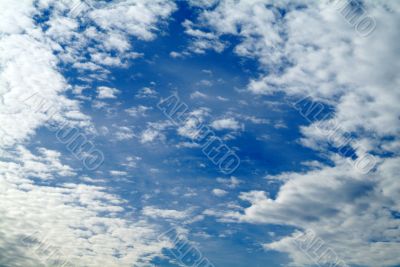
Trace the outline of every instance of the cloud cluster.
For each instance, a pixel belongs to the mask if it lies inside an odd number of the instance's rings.
[[[327,144],[329,140],[312,124],[299,128],[303,135],[302,144],[318,150],[330,160],[330,166],[321,162],[317,168],[303,173],[286,173],[273,178],[284,182],[276,198],[269,197],[265,191],[253,191],[240,194],[240,198],[252,204],[242,212],[228,212],[221,216],[244,222],[289,225],[302,230],[311,228],[334,249],[347,264],[371,266],[389,266],[399,264],[400,260],[395,251],[399,249],[399,221],[395,214],[399,213],[399,187],[395,185],[398,175],[396,171],[399,161],[400,107],[399,78],[398,71],[400,67],[398,59],[400,36],[395,26],[399,24],[400,3],[393,1],[363,1],[362,6],[376,22],[376,29],[368,36],[360,36],[333,1],[306,1],[298,0],[276,1],[261,0],[249,1],[221,1],[214,7],[201,12],[195,23],[189,24],[207,28],[215,37],[232,36],[238,37],[239,42],[233,49],[240,56],[257,59],[266,73],[248,82],[248,92],[258,96],[284,92],[290,100],[307,96],[332,108],[334,112],[322,123],[338,123],[341,128],[340,135],[354,135],[353,142],[348,144],[355,150],[355,156],[359,157],[366,153],[373,153],[378,161],[377,168],[368,174],[362,175],[349,166],[345,157],[332,152]],[[288,236],[264,247],[288,253],[296,265],[308,265],[313,262],[297,249],[292,241],[295,236]],[[352,1],[338,1],[345,5]]]
[[[123,67],[128,65],[130,60],[142,56],[132,49],[132,40],[150,41],[154,39],[162,24],[176,8],[174,2],[163,0],[150,1],[144,0],[137,1],[129,0],[111,2],[105,1],[90,1],[86,4],[81,3],[84,8],[78,8],[76,1],[54,1],[40,0],[35,4],[37,8],[35,14],[39,17],[44,17],[44,21],[39,25],[43,30],[46,40],[57,54],[62,62],[73,67],[82,73],[86,73],[87,77],[81,79],[85,81],[93,79],[106,79],[109,72],[106,67]],[[47,20],[46,13],[50,11],[50,15]]]
[[[58,252],[57,259],[79,266],[149,266],[154,257],[161,256],[161,250],[171,244],[157,241],[158,227],[147,222],[141,214],[127,220],[122,214],[131,214],[122,207],[125,201],[107,192],[106,188],[78,183],[74,179],[78,179],[76,172],[69,166],[61,162],[61,153],[42,147],[35,152],[22,145],[36,134],[36,130],[50,123],[54,126],[61,122],[88,130],[93,130],[91,118],[81,112],[79,102],[68,98],[66,94],[72,87],[60,71],[60,66],[70,66],[82,73],[89,74],[82,80],[103,79],[108,73],[106,66],[124,66],[127,60],[140,56],[131,48],[132,38],[148,41],[154,39],[160,22],[168,17],[175,8],[175,4],[170,1],[117,1],[112,4],[90,1],[96,9],[85,9],[85,13],[74,16],[70,12],[77,1],[28,0],[22,1],[1,0],[0,19],[0,184],[1,217],[0,266],[40,266],[50,256],[42,253],[38,255],[37,246],[41,244]],[[99,86],[99,98],[115,98],[116,89]],[[70,179],[69,183],[60,183],[61,179]],[[24,243],[29,238],[30,244]]]
[[[7,161],[0,162],[0,197],[2,204],[0,208],[2,215],[0,222],[2,226],[2,237],[0,241],[0,264],[10,266],[38,266],[45,261],[51,256],[38,252],[38,243],[51,249],[48,253],[57,253],[58,260],[67,261],[78,266],[98,266],[104,264],[108,266],[131,266],[135,264],[139,266],[147,266],[154,256],[160,256],[162,248],[169,246],[168,242],[162,243],[157,241],[158,228],[138,216],[133,220],[127,220],[121,217],[121,213],[126,212],[122,205],[126,202],[116,196],[106,192],[106,188],[102,187],[75,183],[76,175],[70,171],[70,167],[63,165],[59,162],[60,153],[42,148],[38,149],[42,156],[35,155],[20,147],[16,151],[7,153],[3,156]],[[61,175],[71,178],[70,182],[52,186],[36,184],[33,179],[57,179]],[[22,240],[29,239],[35,240],[27,244]]]

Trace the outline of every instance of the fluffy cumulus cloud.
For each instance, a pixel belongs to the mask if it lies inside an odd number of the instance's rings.
[[[1,217],[0,266],[38,266],[64,263],[68,266],[148,266],[154,257],[160,255],[162,248],[170,245],[166,242],[156,242],[157,227],[148,223],[138,214],[135,221],[124,219],[122,215],[124,200],[107,192],[106,188],[76,183],[77,175],[73,168],[61,162],[61,153],[44,147],[33,150],[22,145],[36,134],[36,130],[46,125],[54,127],[61,123],[80,128],[85,132],[94,132],[91,118],[80,111],[80,103],[67,97],[67,92],[72,88],[60,71],[59,65],[69,65],[81,73],[87,72],[90,79],[102,79],[107,73],[106,66],[124,66],[125,60],[135,58],[138,54],[131,51],[131,37],[147,41],[155,38],[159,23],[175,9],[174,3],[167,1],[119,1],[111,5],[89,1],[95,9],[88,6],[83,7],[84,13],[72,14],[77,1],[65,1],[31,0],[17,1],[1,0],[0,16],[0,155],[0,181]],[[99,90],[99,98],[114,98],[116,90],[104,87]],[[52,248],[56,253],[51,258],[45,248]],[[59,177],[70,180],[66,183],[59,183]]]
[[[283,184],[275,198],[262,191],[242,192],[240,199],[250,202],[251,206],[240,212],[230,212],[222,215],[243,222],[291,225],[301,231],[310,228],[326,241],[347,264],[371,266],[389,266],[399,264],[400,260],[395,251],[399,251],[399,221],[396,215],[399,211],[398,187],[394,182],[399,179],[396,170],[399,161],[400,107],[400,81],[398,77],[399,60],[392,60],[398,56],[400,35],[395,25],[400,25],[400,4],[395,1],[304,1],[297,0],[277,1],[231,1],[227,0],[207,9],[192,23],[185,25],[193,30],[197,27],[206,28],[213,37],[234,36],[240,40],[233,50],[240,56],[257,59],[266,73],[248,82],[248,92],[256,96],[273,94],[283,92],[293,101],[307,97],[308,101],[316,101],[332,111],[328,116],[301,128],[302,144],[317,150],[329,159],[330,165],[319,164],[317,168],[301,173],[286,173],[269,179],[279,179]],[[265,245],[265,247],[289,253],[295,265],[308,265],[313,262],[295,247],[294,235]],[[354,160],[369,154],[375,155],[376,167],[368,173],[359,173],[354,166]],[[330,146],[338,147],[338,139],[347,139],[352,136],[347,145],[355,151],[351,159],[345,155],[331,153]],[[372,18],[374,25],[367,30],[356,23],[367,17]],[[352,8],[358,8],[354,16],[347,13]],[[332,138],[332,125],[339,129],[334,132],[336,138]],[[199,40],[213,39],[208,36]]]
[[[396,179],[395,169],[394,165],[399,163],[398,158],[388,160],[377,169],[376,173],[370,176],[360,175],[345,161],[337,162],[335,167],[326,167],[304,173],[286,173],[273,178],[284,182],[277,197],[273,198],[263,191],[252,191],[240,194],[242,200],[250,202],[251,206],[240,213],[232,213],[224,216],[236,219],[243,222],[288,225],[301,229],[311,229],[335,251],[348,265],[352,264],[367,266],[392,266],[398,263],[399,259],[393,251],[398,250],[398,243],[399,237],[396,233],[400,226],[399,220],[393,217],[393,212],[398,210],[398,198],[393,194],[400,189],[393,184]],[[310,260],[305,253],[299,253],[299,248],[294,241],[298,233],[294,233],[292,236],[264,245],[269,249],[275,249],[291,253],[294,261],[305,265],[310,264]],[[390,185],[390,189],[386,186]]]

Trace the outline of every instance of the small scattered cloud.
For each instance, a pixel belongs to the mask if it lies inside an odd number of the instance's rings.
[[[86,176],[84,176],[80,178],[83,181],[89,183],[103,183],[106,181],[103,179],[97,179]]]
[[[200,99],[198,98],[205,99],[209,97],[205,94],[201,92],[197,91],[193,92],[190,96],[191,99]]]
[[[131,139],[136,136],[135,135],[133,131],[129,127],[123,126],[122,127],[118,127],[118,128],[114,135],[115,135],[116,139],[119,141],[127,140]]]
[[[217,189],[213,189],[212,192],[215,196],[220,197],[222,197],[228,194],[228,192],[224,190],[216,188]]]
[[[212,70],[207,69],[203,69],[202,72],[206,74],[212,76],[210,75],[214,75],[213,74]]]
[[[217,96],[217,99],[224,102],[229,101],[229,99],[221,96]]]
[[[124,171],[112,170],[108,172],[111,174],[109,175],[116,176],[127,176],[128,174],[128,173]]]
[[[163,136],[160,131],[153,129],[145,129],[147,130],[143,131],[140,137],[140,142],[144,144],[145,143],[149,143],[155,141],[155,140],[163,137]]]
[[[251,122],[251,123],[256,124],[268,124],[271,122],[268,119],[260,118],[253,116],[243,116],[243,120],[244,119]]]
[[[200,144],[192,142],[181,142],[177,144],[176,147],[179,148],[197,148],[201,147]]]
[[[147,106],[139,105],[140,106],[132,107],[124,110],[130,116],[135,117],[142,116],[146,116],[146,111],[150,110],[153,108]]]
[[[197,85],[202,86],[209,87],[213,85],[213,82],[209,80],[204,79],[202,80],[198,82],[197,81]]]
[[[172,209],[162,209],[152,206],[146,206],[148,207],[144,207],[143,212],[142,210],[143,215],[153,218],[157,218],[170,219],[180,220],[188,218],[190,216],[190,212],[186,211],[180,211]]]
[[[142,132],[140,136],[140,142],[144,144],[145,143],[150,143],[155,141],[158,140],[162,141],[165,140],[165,136],[163,132],[163,131],[172,126],[173,126],[172,122],[171,122],[167,120],[166,121],[150,122],[148,123],[148,127],[143,131]]]
[[[158,94],[157,91],[149,87],[144,87],[134,96],[137,98],[153,98],[157,97]]]
[[[101,87],[97,87],[97,91],[98,95],[97,97],[100,99],[114,99],[118,97],[116,95],[121,92],[120,91],[114,88],[109,87],[105,86],[99,86]]]
[[[138,162],[142,160],[142,158],[138,156],[130,156],[126,157],[126,158],[125,162],[121,164],[123,166],[129,168],[136,168],[138,163]]]
[[[221,178],[217,178],[217,182],[218,182],[225,185],[226,186],[233,189],[234,188],[235,188],[244,181],[239,180],[237,177],[232,176],[228,179]]]
[[[283,129],[288,128],[286,124],[282,121],[279,121],[274,124],[274,128],[279,129]]]
[[[243,127],[236,119],[232,118],[225,118],[217,120],[216,120],[212,122],[211,126],[216,130],[239,130],[243,128]]]
[[[175,58],[182,58],[184,57],[183,54],[175,51],[172,51],[169,53],[170,57]]]

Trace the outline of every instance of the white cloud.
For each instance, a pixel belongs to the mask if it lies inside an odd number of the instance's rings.
[[[166,19],[177,8],[173,2],[162,0],[151,1],[143,0],[139,1],[129,0],[114,2],[108,2],[96,1],[92,4],[93,8],[88,8],[87,4],[81,4],[84,8],[80,14],[75,14],[72,9],[76,7],[77,1],[38,0],[36,4],[40,13],[51,9],[51,15],[45,24],[48,28],[45,34],[62,61],[76,68],[82,73],[88,73],[82,79],[89,82],[94,79],[105,80],[110,73],[106,68],[110,66],[119,67],[125,67],[129,65],[129,61],[142,55],[132,50],[131,38],[135,37],[144,41],[154,40],[161,24],[159,22]]]
[[[144,130],[141,134],[140,138],[140,142],[143,143],[149,143],[154,141],[158,139],[164,140],[164,135],[158,130],[149,128],[149,129]]]
[[[166,19],[176,7],[173,2],[161,0],[150,1],[140,0],[142,1],[126,0],[115,4],[107,5],[102,8],[98,8],[91,11],[89,15],[96,23],[100,27],[104,30],[112,32],[112,31],[126,33],[137,37],[144,40],[151,40],[155,38],[154,30],[158,30],[156,26],[160,19]]]
[[[182,53],[177,52],[173,51],[171,51],[169,55],[171,56],[169,57],[176,58],[182,58],[183,57]]]
[[[117,130],[114,135],[115,135],[116,140],[121,141],[125,140],[129,140],[135,137],[136,136],[133,131],[133,130],[128,127],[124,126],[120,126],[122,127],[118,127]]]
[[[84,177],[80,177],[81,180],[88,183],[104,183],[107,182],[103,179],[93,178],[86,176],[82,176]]]
[[[228,192],[224,190],[216,188],[212,190],[212,192],[215,196],[222,197],[228,194]]]
[[[149,143],[153,142],[157,140],[162,141],[166,140],[165,139],[164,131],[174,125],[171,122],[167,120],[167,121],[152,122],[148,123],[148,124],[147,128],[143,131],[142,132],[140,136],[140,142],[143,143]]]
[[[109,175],[116,176],[127,176],[128,174],[128,173],[124,171],[112,170],[108,172],[111,174]]]
[[[217,0],[188,0],[188,3],[192,6],[196,7],[207,8],[211,7],[217,3],[219,1]]]
[[[213,85],[213,82],[209,80],[203,79],[204,80],[200,80],[197,84],[197,85],[202,86],[209,87]]]
[[[4,236],[0,242],[0,264],[4,263],[8,266],[40,266],[43,259],[38,252],[37,247],[40,243],[45,242],[45,246],[57,253],[53,257],[62,261],[66,260],[77,265],[98,266],[104,264],[108,266],[129,266],[133,263],[140,265],[145,265],[154,257],[162,255],[161,249],[170,245],[166,242],[160,243],[157,239],[157,227],[140,218],[134,222],[119,218],[120,213],[124,211],[124,200],[106,192],[106,188],[81,184],[71,183],[51,186],[39,186],[29,177],[37,177],[46,174],[46,178],[54,179],[64,172],[67,167],[58,162],[59,152],[44,149],[40,149],[41,156],[35,155],[21,147],[16,151],[11,153],[7,152],[3,153],[3,159],[0,163],[0,197],[1,203],[0,212],[6,220],[1,223]],[[29,237],[36,242],[23,245],[22,240]],[[49,259],[47,254],[44,260]]]
[[[235,188],[241,183],[243,182],[236,177],[232,176],[228,179],[221,178],[217,178],[217,182],[221,183],[225,185],[230,188]]]
[[[204,54],[208,50],[213,50],[219,53],[225,49],[226,45],[219,40],[219,36],[212,32],[207,32],[200,29],[196,29],[196,26],[190,20],[185,20],[182,24],[185,29],[185,33],[189,35],[195,39],[188,48],[188,51],[199,54]]]
[[[143,87],[135,96],[138,98],[153,98],[157,97],[158,94],[157,91],[151,88],[147,87]]]
[[[178,135],[189,138],[193,139],[197,136],[198,132],[198,126],[199,128],[202,123],[204,123],[206,117],[210,115],[210,110],[207,108],[202,107],[194,110],[190,112],[188,118],[186,118],[183,124],[179,127],[177,131]]]
[[[274,128],[278,129],[287,128],[289,127],[282,121],[279,121],[274,124]]]
[[[226,129],[233,130],[237,130],[242,129],[243,126],[235,119],[233,118],[222,118],[224,119],[219,119],[212,122],[211,125],[214,129],[219,130],[228,130]]]
[[[201,92],[197,91],[196,91],[192,93],[191,92],[190,98],[193,99],[201,98],[205,99],[209,97],[205,94]]]
[[[125,112],[129,114],[129,115],[133,117],[144,116],[146,115],[146,111],[150,110],[153,108],[147,106],[139,105],[140,106],[133,107],[126,109],[125,108]]]
[[[147,128],[143,131],[142,132],[140,136],[140,142],[143,143],[148,143],[156,141],[156,140],[163,141],[165,140],[165,136],[164,131],[174,125],[168,120],[166,121],[153,122],[149,122]]]
[[[214,75],[213,74],[213,71],[209,69],[202,69],[202,73],[204,73],[210,76]]]
[[[138,163],[142,158],[138,156],[132,157],[134,156],[129,156],[125,159],[127,160],[122,164],[120,165],[130,168],[136,168]]]
[[[193,142],[181,142],[177,144],[176,147],[179,148],[197,148],[202,147],[198,144]]]
[[[271,122],[268,120],[263,118],[259,118],[254,116],[241,116],[242,118],[251,122],[251,123],[258,124],[268,124]]]
[[[11,145],[15,142],[19,142],[29,137],[34,131],[38,127],[50,121],[67,121],[70,123],[79,123],[89,125],[87,118],[79,110],[79,102],[68,99],[62,95],[67,88],[66,80],[57,72],[55,65],[57,60],[52,54],[50,47],[37,41],[28,35],[5,35],[0,38],[0,51],[8,51],[0,53],[0,63],[3,67],[0,73],[0,100],[1,104],[0,111],[1,128],[9,138],[9,143],[0,145]],[[68,118],[67,114],[73,114],[76,119],[72,118]],[[17,121],[22,121],[25,123],[14,123]],[[47,83],[51,80],[51,84]]]
[[[190,212],[186,211],[181,211],[170,209],[160,209],[152,206],[148,206],[143,209],[142,213],[146,216],[153,218],[160,218],[171,219],[180,220],[188,218],[190,216]]]
[[[98,98],[101,99],[113,99],[117,98],[116,94],[120,93],[120,91],[114,88],[109,87],[105,86],[101,86],[97,88]]]
[[[288,173],[268,178],[284,181],[284,185],[280,189],[276,199],[270,198],[264,191],[253,191],[241,194],[241,199],[250,202],[251,206],[245,209],[243,214],[236,212],[226,213],[222,216],[229,218],[235,218],[243,222],[292,225],[304,229],[311,229],[331,247],[348,264],[356,264],[370,266],[393,266],[400,258],[391,253],[399,246],[395,241],[399,238],[390,230],[387,225],[395,225],[399,226],[399,222],[384,207],[388,201],[392,204],[390,209],[398,210],[400,202],[394,195],[399,193],[400,188],[392,183],[396,178],[396,171],[399,158],[394,158],[383,163],[373,175],[362,175],[358,173],[344,160],[338,160],[335,167],[319,167],[315,170],[304,173]],[[311,263],[293,244],[294,235],[264,246],[270,249],[278,249],[289,253],[295,262],[306,265]],[[383,243],[377,242],[371,243],[370,236],[386,241]]]
[[[229,101],[229,99],[221,96],[217,96],[217,99],[221,101],[225,101],[223,102],[228,101]]]

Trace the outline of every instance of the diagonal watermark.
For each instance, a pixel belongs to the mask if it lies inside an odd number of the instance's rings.
[[[326,244],[326,242],[316,235],[314,231],[309,229],[301,233],[295,237],[294,242],[297,247],[311,260],[318,266],[323,267],[323,266],[338,267],[350,267],[341,259],[340,259],[336,252]]]
[[[193,243],[188,240],[184,235],[179,233],[175,228],[170,228],[170,229],[158,236],[158,241],[163,242],[161,241],[170,240],[173,244],[173,248],[170,248],[169,251],[182,266],[189,267],[215,267],[201,252],[198,248],[193,245]]]
[[[348,163],[352,165],[355,170],[363,174],[367,174],[374,169],[377,163],[377,159],[372,155],[368,153],[364,153],[360,155],[357,155],[356,150],[358,147],[360,151],[366,151],[366,149],[362,149],[361,145],[357,144],[356,139],[348,132],[343,129],[338,121],[332,117],[331,109],[322,103],[314,101],[311,96],[306,96],[293,103],[292,101],[288,103],[301,114],[318,132],[318,133],[327,138],[328,143],[337,149],[338,154],[346,158]]]
[[[354,29],[361,37],[367,37],[373,33],[376,28],[376,21],[368,12],[363,6],[362,2],[358,0],[327,0],[334,8],[340,12],[340,13],[345,19]]]
[[[196,127],[190,134],[191,141],[201,146],[203,154],[214,164],[219,167],[220,171],[225,174],[232,174],[240,165],[240,159],[236,154],[234,150],[227,146],[221,138],[217,136],[211,128],[200,121],[197,117],[192,115],[187,104],[181,101],[177,95],[174,94],[162,100],[157,104],[158,109],[161,110],[177,127],[190,121],[190,124]]]

